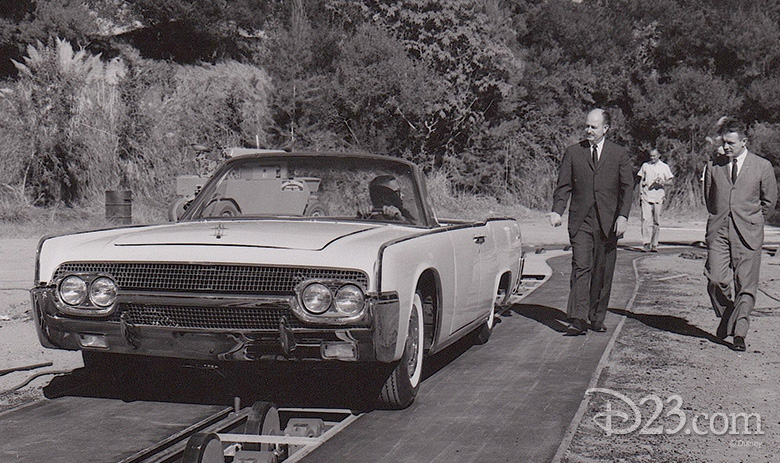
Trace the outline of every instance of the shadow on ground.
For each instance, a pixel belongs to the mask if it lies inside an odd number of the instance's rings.
[[[659,315],[636,313],[623,309],[612,308],[608,310],[614,314],[636,320],[651,328],[679,335],[704,339],[715,344],[731,347],[731,344],[706,331],[689,323],[685,318],[667,315]],[[565,333],[567,324],[567,317],[565,313],[558,309],[546,306],[534,304],[515,304],[506,315],[517,314],[533,320],[559,333]]]
[[[375,405],[369,398],[378,397],[383,381],[380,376],[386,373],[377,368],[349,365],[339,368],[315,368],[311,365],[288,365],[272,368],[249,365],[191,365],[168,362],[144,362],[142,366],[135,365],[129,369],[114,369],[80,368],[69,374],[56,377],[42,390],[49,399],[66,396],[110,398],[127,402],[144,401],[220,405],[230,406],[237,396],[245,405],[258,401],[270,401],[281,407],[305,407],[346,408],[356,410],[365,410]]]
[[[534,304],[515,304],[504,314],[510,316],[514,313],[536,321],[559,333],[565,333],[567,328],[567,317],[565,313],[558,309],[546,306]]]
[[[686,319],[679,317],[667,315],[660,315],[636,313],[628,311],[624,309],[608,309],[613,313],[636,320],[651,328],[679,335],[704,339],[715,344],[731,347],[731,344],[706,331],[696,326],[689,323]]]
[[[201,364],[145,358],[122,365],[106,365],[81,368],[55,378],[42,389],[48,399],[67,396],[106,398],[126,401],[149,401],[232,406],[237,396],[244,405],[257,401],[269,401],[280,407],[342,408],[360,411],[371,411],[379,406],[377,401],[384,383],[395,365],[375,364],[304,362],[280,362],[273,364]],[[473,336],[467,336],[458,342],[425,360],[423,372],[423,381],[443,369],[474,345]]]

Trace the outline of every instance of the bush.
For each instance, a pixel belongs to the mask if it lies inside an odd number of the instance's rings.
[[[191,146],[194,142],[213,146],[212,157],[219,158],[222,147],[265,144],[269,110],[270,80],[265,72],[253,66],[230,62],[215,65],[185,66],[147,61],[126,50],[123,57],[107,62],[82,50],[76,53],[68,42],[57,39],[45,45],[30,46],[23,63],[15,63],[20,72],[19,81],[0,92],[0,134],[5,141],[0,147],[0,182],[22,192],[31,204],[43,206],[88,204],[93,201],[102,201],[106,189],[132,189],[138,197],[148,198],[157,203],[167,204],[173,193],[174,175],[197,172],[196,155]]]

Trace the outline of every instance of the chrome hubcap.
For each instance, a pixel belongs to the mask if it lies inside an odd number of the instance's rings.
[[[419,341],[418,312],[416,307],[413,307],[410,318],[408,331],[405,348],[406,350],[408,375],[411,379],[415,373],[417,366]]]

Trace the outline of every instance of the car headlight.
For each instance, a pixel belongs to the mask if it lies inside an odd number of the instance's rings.
[[[111,279],[107,277],[101,276],[92,281],[89,287],[89,300],[95,305],[101,307],[109,307],[116,301],[118,290],[116,283]]]
[[[336,293],[334,305],[337,311],[341,314],[348,316],[356,315],[361,311],[365,303],[365,298],[362,290],[357,285],[348,284],[341,287]]]
[[[321,314],[327,311],[330,306],[333,299],[333,295],[330,290],[325,285],[318,283],[314,283],[307,286],[302,292],[301,297],[304,307],[308,311],[314,314]]]
[[[85,280],[80,277],[72,274],[61,281],[59,287],[59,296],[66,304],[74,306],[80,305],[85,299],[87,295],[87,284]]]

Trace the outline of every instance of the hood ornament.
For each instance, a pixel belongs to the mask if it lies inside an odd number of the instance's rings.
[[[222,223],[219,223],[217,226],[212,228],[215,232],[214,234],[215,238],[220,239],[224,236],[224,230],[226,230],[226,229]]]

